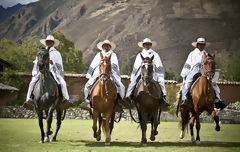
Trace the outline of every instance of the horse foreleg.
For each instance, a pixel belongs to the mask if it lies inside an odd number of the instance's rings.
[[[112,114],[110,125],[110,136],[114,127],[114,124],[115,112]]]
[[[94,138],[97,138],[97,123],[98,115],[99,115],[97,111],[93,110],[93,126],[92,127],[93,131],[94,135],[93,133]]]
[[[102,122],[102,118],[100,114],[98,116],[98,123],[99,127],[98,125],[97,138],[96,137],[97,141],[100,141],[101,139],[101,130]]]
[[[194,142],[195,142],[194,133],[193,129],[194,127],[195,116],[193,114],[190,121],[190,127],[191,137],[191,141]]]
[[[219,120],[219,118],[216,114],[215,110],[213,109],[211,113],[211,115],[213,118],[216,124],[215,129],[216,131],[220,131]]]
[[[200,123],[199,116],[197,113],[196,118],[196,128],[197,132],[196,143],[198,146],[200,143],[200,134],[199,136],[200,130],[200,126],[201,128]]]
[[[52,133],[51,129],[50,131],[51,127],[52,121],[54,109],[55,109],[54,106],[51,106],[48,113],[47,122],[46,136],[44,142],[49,142],[50,140],[49,139],[49,135],[53,134]]]
[[[55,117],[57,117],[56,130],[54,136],[51,141],[53,142],[56,141],[56,138],[59,130],[61,126],[61,123],[62,119],[61,121],[62,113],[62,112],[60,108],[59,108],[55,111],[57,112],[57,116]]]
[[[147,119],[147,116],[141,113],[140,124],[141,122],[140,126],[141,124],[142,136],[141,142],[142,146],[147,146],[147,142],[146,133],[147,127],[146,123]]]
[[[153,141],[155,140],[155,137],[158,133],[157,128],[159,123],[158,120],[158,111],[157,111],[153,113],[153,118],[151,124],[152,127],[150,140]]]
[[[44,137],[45,135],[43,127],[43,115],[42,111],[37,111],[39,123],[39,125],[41,133],[41,138],[40,143],[44,143]]]
[[[105,146],[109,146],[111,141],[110,128],[111,119],[112,113],[108,113],[107,115],[106,113],[105,127],[105,133],[106,137],[105,142]]]

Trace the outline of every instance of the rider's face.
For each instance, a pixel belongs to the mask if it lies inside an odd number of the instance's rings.
[[[204,50],[206,44],[199,43],[198,42],[197,47],[200,51]]]
[[[54,41],[48,40],[46,42],[46,46],[49,47],[55,46],[54,45]]]
[[[108,44],[104,44],[103,43],[102,48],[105,52],[108,52],[111,48],[112,47]]]
[[[144,49],[148,50],[152,47],[152,43],[144,43],[143,45]]]

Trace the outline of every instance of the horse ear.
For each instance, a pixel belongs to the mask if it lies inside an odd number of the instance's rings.
[[[141,55],[143,54],[140,54],[140,55],[142,60],[146,59]]]
[[[108,58],[110,61],[112,54],[112,53],[111,53]]]
[[[212,56],[213,60],[215,57],[215,53],[213,53]]]
[[[101,61],[103,58],[103,54],[101,52],[100,55]]]
[[[152,62],[154,58],[154,54],[151,58],[151,60]]]

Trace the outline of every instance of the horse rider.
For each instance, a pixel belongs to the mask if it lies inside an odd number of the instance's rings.
[[[138,46],[144,49],[136,56],[136,57],[131,75],[130,83],[128,87],[127,93],[125,98],[126,102],[131,102],[131,97],[134,89],[137,83],[137,81],[140,76],[141,72],[141,67],[142,61],[141,54],[144,58],[149,57],[150,59],[153,55],[154,56],[153,63],[153,78],[160,86],[162,93],[162,100],[160,100],[161,106],[163,108],[164,108],[170,105],[166,102],[166,92],[164,76],[164,68],[160,57],[156,51],[152,50],[152,47],[156,46],[157,43],[155,41],[151,41],[149,38],[145,38],[142,42],[138,42]]]
[[[61,55],[59,51],[55,49],[59,44],[60,43],[59,40],[55,39],[52,35],[48,35],[46,39],[41,39],[40,41],[46,48],[49,52],[49,69],[53,76],[55,80],[61,87],[62,94],[63,96],[63,100],[61,104],[62,109],[66,109],[72,105],[73,104],[69,102],[69,97],[65,80],[64,79],[64,73],[62,59]],[[34,106],[33,98],[32,97],[32,93],[35,85],[39,78],[39,70],[37,64],[38,60],[37,56],[36,58],[33,62],[34,64],[32,72],[32,77],[31,81],[29,85],[28,92],[26,98],[26,100],[22,106],[28,109],[33,110]]]
[[[204,60],[204,53],[206,53],[207,54],[204,48],[210,44],[206,42],[205,38],[198,38],[196,42],[192,42],[192,46],[196,47],[195,48],[188,56],[188,57],[181,72],[181,75],[183,79],[183,85],[180,91],[182,95],[182,101],[181,107],[184,107],[191,108],[192,106],[191,100],[188,100],[187,95],[194,80],[195,76],[201,72],[201,64]],[[225,101],[222,101],[220,97],[220,90],[213,78],[212,80],[212,85],[215,92],[216,97],[215,102],[215,108],[219,109],[223,110],[222,109],[226,107],[229,103]],[[180,96],[180,92],[178,96],[179,98]]]
[[[121,81],[121,77],[119,67],[117,55],[112,51],[116,48],[116,45],[108,40],[104,40],[103,42],[99,42],[97,45],[97,48],[102,51],[96,54],[96,55],[92,61],[88,70],[86,77],[88,80],[86,84],[84,89],[85,101],[81,106],[82,109],[86,110],[90,110],[90,96],[91,90],[98,79],[100,74],[99,66],[101,62],[101,59],[100,54],[101,52],[103,56],[105,56],[109,57],[110,53],[111,55],[112,53],[110,62],[111,62],[111,70],[110,78],[114,83],[117,89],[117,94],[118,92],[117,99],[118,97],[117,102],[115,107],[115,111],[118,112],[123,112],[122,107],[120,106],[118,101],[120,101],[124,106],[129,107],[130,105],[125,104],[123,100],[122,100],[125,94],[125,88]]]

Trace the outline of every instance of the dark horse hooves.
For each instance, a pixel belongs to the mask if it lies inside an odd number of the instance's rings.
[[[57,141],[54,137],[53,139],[52,137],[51,142],[56,142]]]
[[[101,136],[99,136],[95,139],[98,141],[102,140],[101,139]]]
[[[146,140],[142,140],[141,143],[142,146],[147,146],[147,140],[145,139]]]
[[[216,126],[215,129],[216,131],[220,131],[220,126]]]
[[[150,139],[151,141],[155,141],[155,136],[153,135],[151,135]]]

